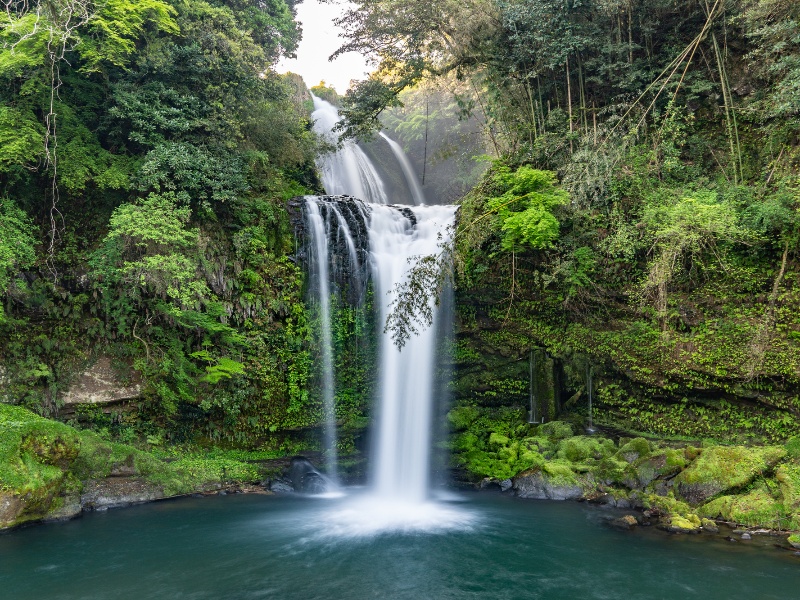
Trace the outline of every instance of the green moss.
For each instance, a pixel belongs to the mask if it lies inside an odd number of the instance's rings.
[[[496,432],[492,432],[489,437],[489,446],[506,446],[509,442],[509,438],[506,436]]]
[[[650,444],[646,439],[639,437],[628,441],[621,446],[616,456],[629,462],[633,462],[640,458],[649,456],[651,449]]]
[[[788,456],[793,459],[796,460],[800,459],[800,436],[794,436],[789,439],[785,444]]]
[[[21,407],[0,404],[0,490],[11,491],[21,495],[31,493],[43,486],[49,488],[63,477],[63,470],[70,465],[77,455],[80,442],[77,433],[71,428],[60,423],[43,418]]]
[[[557,456],[574,463],[583,463],[589,460],[600,460],[612,454],[615,449],[613,441],[602,438],[590,436],[577,436],[564,439],[559,443]]]
[[[685,517],[680,515],[672,515],[669,519],[669,525],[671,529],[687,532],[693,532],[698,530],[702,524],[700,518],[694,514],[690,514]]]
[[[783,505],[778,502],[763,488],[758,488],[744,495],[729,495],[718,498],[700,507],[697,512],[702,516],[713,518],[720,518],[743,525],[777,528],[785,527],[787,517]]]
[[[547,475],[548,479],[555,485],[579,485],[579,475],[573,471],[570,463],[566,461],[557,459],[553,461],[548,461],[543,464],[541,468],[543,473]]]
[[[783,464],[776,469],[775,478],[778,484],[782,503],[788,508],[797,511],[800,507],[800,466],[793,464]]]
[[[538,436],[545,436],[555,441],[556,441],[571,437],[573,435],[573,431],[572,427],[569,423],[561,421],[552,421],[547,423],[540,425],[537,432]]]
[[[790,544],[796,548],[800,548],[800,535],[796,534],[792,534],[788,536],[787,540]]]
[[[765,473],[786,455],[786,450],[781,446],[755,447],[727,446],[713,446],[704,449],[698,458],[675,478],[675,482],[684,497],[693,502],[701,502],[720,493],[741,488],[751,482],[757,475]]]

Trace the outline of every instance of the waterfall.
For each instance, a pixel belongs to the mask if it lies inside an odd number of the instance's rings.
[[[384,185],[374,166],[362,149],[353,140],[347,140],[339,150],[322,156],[318,162],[318,166],[326,193],[333,195],[351,195],[371,203],[388,204],[388,198]],[[315,131],[333,146],[338,142],[333,131],[340,118],[337,109],[332,104],[312,95],[315,110],[311,115]]]
[[[390,138],[381,131],[380,135],[389,145],[401,168],[416,205],[426,205],[425,197],[418,179],[413,171],[410,161],[407,156],[398,143]]]
[[[305,210],[315,292],[319,307],[321,380],[328,432],[325,437],[326,456],[335,460],[335,380],[330,308],[331,298],[345,286],[362,294],[368,281],[374,293],[379,331],[383,329],[397,285],[406,279],[416,257],[435,254],[450,233],[456,211],[455,206],[423,206],[424,198],[407,159],[397,144],[387,138],[407,179],[415,200],[420,206],[387,205],[384,184],[367,157],[355,143],[346,143],[337,153],[324,156],[319,165],[326,191],[332,196],[307,196]],[[434,325],[413,336],[400,351],[387,333],[380,334],[378,366],[379,371],[370,484],[374,494],[386,503],[400,501],[412,506],[421,506],[428,500],[432,427],[435,382],[438,308],[434,307]],[[315,130],[327,136],[340,118],[334,106],[314,97]],[[327,465],[329,475],[336,472],[335,465]]]
[[[380,496],[406,499],[421,502],[427,497],[434,380],[436,323],[410,338],[402,350],[396,348],[389,334],[383,334],[380,347],[379,420],[373,477],[376,491]],[[409,219],[406,212],[393,207],[376,207],[372,210],[369,231],[371,268],[376,297],[385,299],[380,308],[380,323],[385,323],[397,283],[405,279],[410,268],[409,258],[435,254],[441,239],[448,234],[448,226],[453,223],[456,207],[450,206],[416,207],[410,210],[415,219]]]
[[[325,459],[327,475],[332,481],[337,482],[337,465],[338,461],[336,440],[335,405],[332,339],[330,311],[330,290],[328,252],[328,225],[323,217],[318,204],[314,202],[308,202],[306,216],[313,243],[312,252],[313,262],[316,272],[315,282],[319,309],[322,387],[323,405],[325,417],[324,442]]]

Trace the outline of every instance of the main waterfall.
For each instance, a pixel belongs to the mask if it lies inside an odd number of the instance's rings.
[[[319,316],[320,367],[325,371],[320,380],[330,429],[334,424],[336,393],[331,355],[330,312],[324,306],[336,292],[362,299],[369,287],[374,298],[378,332],[382,331],[399,284],[406,279],[416,257],[435,254],[450,235],[456,212],[455,206],[399,206],[386,204],[386,187],[366,154],[354,143],[347,143],[335,154],[325,156],[319,164],[326,190],[331,196],[306,196],[305,213],[311,267]],[[338,513],[325,527],[332,534],[358,534],[389,529],[434,529],[464,524],[464,515],[430,499],[432,420],[437,360],[437,330],[441,316],[434,306],[434,324],[411,338],[401,350],[395,346],[389,334],[380,333],[377,384],[369,487],[371,494]],[[327,136],[338,120],[335,107],[315,97],[315,130]],[[330,432],[326,437],[327,472],[335,474],[335,441]],[[408,164],[400,165],[406,178],[414,177]],[[413,192],[414,200],[421,202],[421,192]],[[392,152],[402,152],[396,144]]]

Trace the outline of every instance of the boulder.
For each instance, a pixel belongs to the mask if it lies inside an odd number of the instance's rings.
[[[111,359],[107,356],[101,356],[96,362],[79,376],[63,397],[63,402],[67,410],[77,404],[108,404],[137,398],[141,395],[142,383],[138,374],[134,371],[130,382],[123,383],[116,369],[112,367]]]
[[[738,489],[752,482],[755,477],[772,469],[786,454],[785,448],[781,446],[753,447],[729,446],[714,446],[705,449],[686,469],[676,476],[674,481],[679,493],[684,499],[693,504],[701,504],[721,493]]]
[[[596,487],[589,476],[579,476],[566,466],[559,463],[549,462],[542,467],[522,472],[512,479],[512,486],[516,496],[523,498],[557,500],[575,500],[582,499]]]
[[[129,506],[135,504],[157,500],[165,497],[164,491],[161,487],[142,480],[122,477],[116,477],[100,480],[91,480],[85,483],[83,491],[80,497],[80,503],[83,510],[101,510]]]

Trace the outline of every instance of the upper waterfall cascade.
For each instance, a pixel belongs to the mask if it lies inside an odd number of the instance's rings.
[[[383,330],[398,284],[406,279],[416,257],[438,253],[440,245],[450,234],[456,211],[455,206],[425,206],[421,187],[399,145],[386,137],[408,182],[416,206],[387,205],[385,184],[365,153],[354,142],[348,142],[335,153],[324,156],[319,164],[326,192],[332,196],[307,196],[305,210],[313,285],[319,305],[318,316],[320,336],[323,396],[329,429],[335,427],[335,376],[331,356],[330,313],[325,306],[333,294],[346,292],[351,299],[360,297],[369,283],[374,294],[379,331]],[[442,317],[434,306],[434,325],[413,336],[401,350],[394,345],[390,335],[383,333],[379,341],[378,378],[370,483],[375,494],[384,499],[420,506],[428,500],[429,492],[432,417],[437,359],[437,326]],[[328,135],[339,120],[335,107],[315,97],[314,128],[323,135]],[[330,433],[326,439],[328,460],[335,456],[335,438]],[[329,472],[336,466],[327,465]]]

